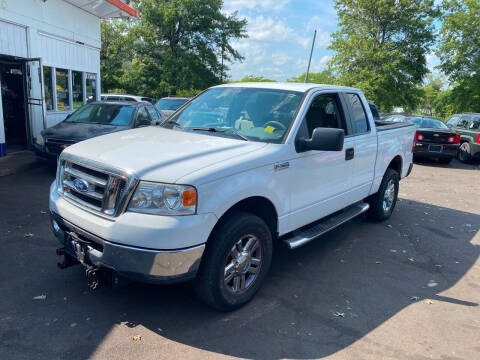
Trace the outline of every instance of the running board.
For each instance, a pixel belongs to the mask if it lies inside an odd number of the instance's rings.
[[[291,237],[284,239],[284,241],[290,249],[295,249],[302,246],[320,236],[363,213],[369,209],[369,204],[361,202],[350,206],[333,215],[327,217],[305,226],[293,232]]]

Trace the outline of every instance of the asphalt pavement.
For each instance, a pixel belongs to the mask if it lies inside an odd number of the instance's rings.
[[[94,292],[87,291],[85,278],[80,265],[60,271],[57,267],[56,241],[49,231],[48,191],[55,170],[36,163],[17,173],[0,178],[0,359],[206,359],[229,358],[272,359],[290,358],[305,359],[328,357],[334,359],[480,359],[480,164],[464,165],[455,161],[449,166],[432,163],[416,164],[410,177],[401,182],[399,203],[391,219],[383,223],[372,223],[364,217],[357,218],[298,250],[290,251],[280,246],[276,249],[271,271],[264,286],[253,301],[234,313],[218,313],[204,305],[195,298],[190,284],[158,286],[135,283],[120,289],[102,288]]]

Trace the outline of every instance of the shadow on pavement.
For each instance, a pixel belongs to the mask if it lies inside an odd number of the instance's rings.
[[[420,165],[432,167],[445,168],[457,169],[466,170],[480,170],[480,160],[475,159],[470,163],[466,164],[461,162],[455,158],[448,164],[444,164],[434,159],[422,158],[414,158],[414,165]]]
[[[426,299],[449,302],[463,306],[479,306],[475,303],[440,295],[467,273],[479,256],[480,248],[471,242],[478,230],[479,215],[402,199],[393,217],[387,223],[373,223],[364,218],[356,219],[298,250],[291,252],[278,246],[271,270],[264,286],[252,302],[234,313],[217,313],[195,299],[190,284],[163,286],[136,284],[117,290],[103,288],[93,293],[88,293],[80,266],[61,271],[56,268],[55,241],[49,232],[47,217],[42,213],[47,207],[47,189],[52,177],[46,176],[43,169],[36,169],[36,173],[27,178],[11,176],[0,180],[0,196],[8,201],[0,202],[0,251],[3,259],[0,263],[0,351],[8,358],[53,358],[84,359],[92,355],[116,325],[145,328],[170,341],[219,354],[260,359],[299,358],[303,359],[323,357],[341,350],[364,336],[416,301]],[[33,176],[38,176],[41,192],[30,183]],[[33,296],[47,294],[46,300],[34,301]],[[35,236],[25,237],[30,231]],[[24,206],[11,206],[16,203]]]

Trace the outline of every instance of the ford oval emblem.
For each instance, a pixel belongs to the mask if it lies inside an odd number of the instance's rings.
[[[87,192],[89,187],[89,183],[86,181],[82,179],[76,178],[73,182],[73,184],[76,190],[80,192]]]

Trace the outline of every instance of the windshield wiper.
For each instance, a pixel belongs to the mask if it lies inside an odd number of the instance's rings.
[[[185,130],[185,127],[180,124],[177,122],[173,120],[167,120],[160,125],[163,127],[163,125],[167,124],[171,124],[175,126],[179,127],[184,130]]]
[[[245,141],[249,141],[249,139],[235,130],[233,129],[226,129],[210,127],[193,127],[195,128],[191,128],[191,130],[196,131],[202,131],[218,133],[222,133],[234,135],[240,138]]]

